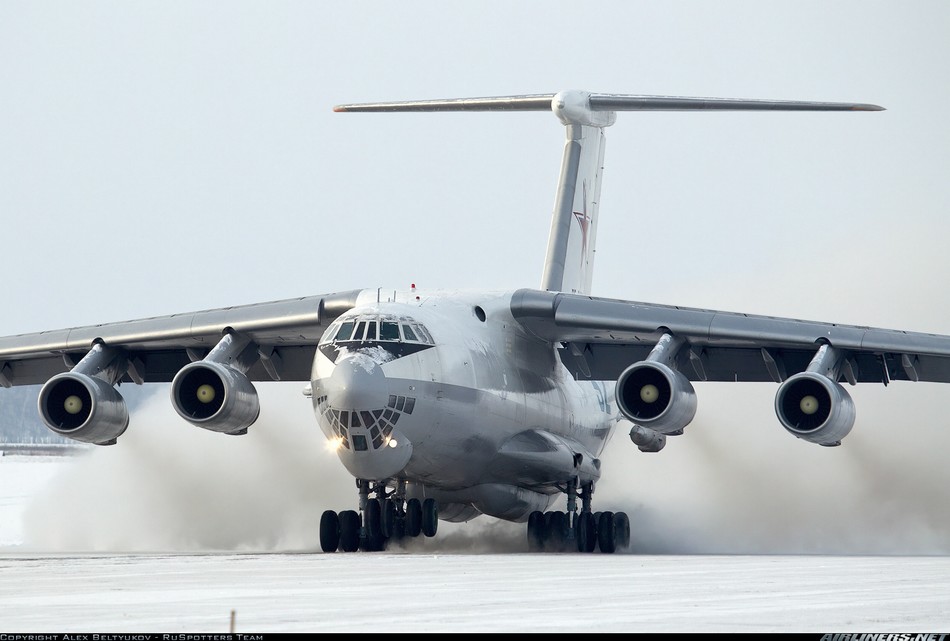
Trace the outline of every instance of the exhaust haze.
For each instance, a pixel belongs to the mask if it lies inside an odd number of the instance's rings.
[[[302,385],[257,384],[261,399],[261,416],[245,436],[236,437],[210,432],[187,424],[173,411],[166,386],[160,386],[133,413],[130,426],[116,446],[99,447],[73,460],[38,496],[24,515],[24,547],[60,551],[104,551],[303,550],[318,549],[318,524],[322,509],[356,504],[354,483],[336,457],[324,447],[325,439],[317,426],[308,400],[301,393]]]
[[[603,475],[595,493],[594,510],[626,510],[631,519],[631,553],[945,554],[950,551],[950,510],[945,508],[950,490],[950,468],[941,462],[950,442],[932,386],[895,382],[887,390],[869,385],[851,390],[859,409],[858,422],[841,447],[825,448],[795,439],[780,427],[770,407],[775,385],[698,384],[701,410],[684,436],[671,438],[660,454],[642,454],[627,438],[628,425],[621,423],[603,455]],[[99,448],[72,460],[38,494],[24,515],[24,549],[67,552],[319,551],[318,524],[323,509],[354,509],[358,501],[355,485],[334,454],[327,451],[308,404],[295,385],[260,385],[262,416],[245,437],[230,437],[189,426],[174,413],[163,387],[150,394],[133,414],[132,423],[118,446]],[[482,517],[466,523],[440,522],[436,538],[404,541],[389,551],[412,553],[506,553],[525,551],[525,526]],[[560,499],[551,509],[564,509]]]

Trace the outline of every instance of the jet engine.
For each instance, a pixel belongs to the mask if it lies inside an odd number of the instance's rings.
[[[96,343],[86,355],[68,372],[56,375],[42,386],[38,399],[38,409],[43,422],[53,431],[74,440],[100,445],[112,445],[129,425],[129,414],[125,401],[113,386],[125,372],[128,366],[127,354],[121,350]]]
[[[182,418],[198,427],[227,434],[243,434],[258,418],[260,407],[258,395],[253,385],[243,373],[227,365],[205,359],[187,365],[179,371],[173,380],[171,394],[174,408]]]
[[[856,414],[853,402],[847,391],[838,383],[823,375],[813,371],[805,371],[791,377],[780,386],[775,399],[775,409],[778,417],[785,429],[795,436],[810,442],[828,446],[839,445],[841,441],[852,429]]]
[[[114,443],[129,425],[129,414],[125,401],[115,388],[103,380],[80,373],[68,372],[53,377],[42,387],[38,400],[38,407],[42,420],[53,431],[74,440],[101,445]]]
[[[677,433],[687,426],[695,416],[697,405],[695,392],[689,380],[681,373],[674,370],[664,363],[647,360],[636,363],[625,370],[618,379],[616,390],[616,396],[619,409],[626,418],[636,424],[666,435]]]

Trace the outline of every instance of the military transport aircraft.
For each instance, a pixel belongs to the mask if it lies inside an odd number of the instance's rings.
[[[855,423],[855,407],[843,384],[900,380],[950,382],[950,337],[600,298],[590,295],[606,128],[614,123],[617,110],[764,110],[879,111],[879,106],[864,104],[637,96],[566,91],[553,94],[347,105],[335,107],[340,112],[551,110],[567,130],[541,288],[465,294],[398,292],[386,296],[377,288],[0,338],[0,385],[42,384],[37,406],[44,423],[57,434],[97,445],[114,445],[129,425],[129,413],[116,384],[170,382],[171,400],[180,417],[198,427],[230,435],[245,434],[259,416],[259,400],[252,381],[304,382],[319,426],[358,486],[358,508],[322,514],[319,536],[322,551],[380,550],[398,537],[435,536],[439,520],[459,522],[485,515],[527,524],[526,547],[534,550],[612,553],[628,546],[631,525],[625,512],[594,512],[594,490],[602,472],[599,457],[618,422],[631,422],[630,438],[641,451],[659,452],[669,436],[681,435],[696,413],[695,381],[774,381],[777,420],[794,436],[822,446],[839,445]]]

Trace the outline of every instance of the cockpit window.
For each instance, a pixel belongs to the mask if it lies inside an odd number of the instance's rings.
[[[390,321],[382,321],[380,331],[380,340],[387,341],[396,341],[400,340],[399,329],[398,323]]]
[[[429,345],[435,344],[431,336],[424,326],[409,317],[392,315],[359,315],[346,320],[338,320],[329,326],[321,340],[321,345],[333,342],[363,342],[410,343]]]
[[[340,329],[336,334],[334,339],[338,341],[345,340],[349,340],[352,334],[355,322],[351,321],[346,321],[340,325]]]
[[[413,324],[413,328],[414,328],[421,341],[426,343],[435,344],[425,327],[419,324]]]

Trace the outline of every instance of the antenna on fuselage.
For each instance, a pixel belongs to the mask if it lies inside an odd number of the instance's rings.
[[[873,104],[676,97],[590,93],[581,91],[564,91],[554,94],[544,94],[339,105],[333,108],[337,112],[423,112],[458,111],[552,111],[565,126],[567,134],[556,195],[541,288],[548,291],[589,294],[591,287],[605,143],[604,129],[615,122],[617,111],[685,111],[704,110],[737,111],[880,111],[884,108]]]

